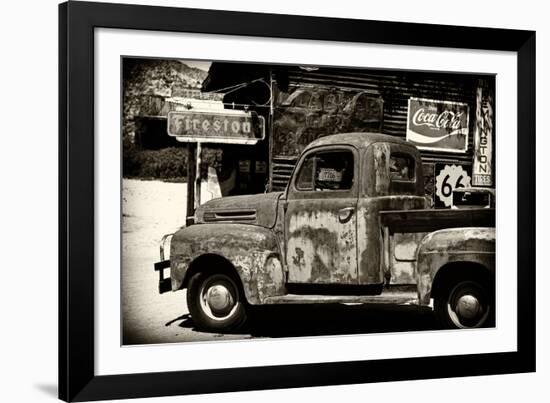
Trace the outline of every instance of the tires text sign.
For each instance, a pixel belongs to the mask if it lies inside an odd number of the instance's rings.
[[[468,104],[464,103],[446,101],[415,98],[410,98],[408,102],[407,128],[406,139],[421,149],[428,150],[462,153],[466,152],[468,146],[469,124],[469,109]]]
[[[190,111],[174,111],[168,113],[167,121],[167,127],[168,135],[175,137],[178,141],[187,142],[212,143],[249,144],[256,144],[259,140],[263,140],[265,136],[265,120],[255,112],[234,111],[230,110],[222,112],[202,111],[188,110]]]
[[[477,92],[476,115],[476,124],[474,141],[473,177],[472,186],[493,186],[493,170],[492,166],[493,146],[493,119],[494,115],[493,108],[493,98],[483,94],[483,89],[478,87]]]

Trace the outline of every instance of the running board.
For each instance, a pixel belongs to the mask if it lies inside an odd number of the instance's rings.
[[[412,291],[396,292],[386,291],[379,295],[315,295],[289,294],[278,296],[269,297],[265,299],[265,304],[320,304],[324,303],[333,304],[337,303],[346,304],[383,304],[406,305],[418,305],[418,300],[417,293]]]

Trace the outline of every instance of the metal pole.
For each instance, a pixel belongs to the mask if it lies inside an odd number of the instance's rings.
[[[196,156],[195,160],[196,164],[195,170],[196,174],[195,193],[195,211],[200,206],[201,200],[201,171],[200,167],[201,161],[201,143],[197,142],[196,152]]]
[[[269,71],[270,85],[270,100],[268,122],[267,134],[268,138],[268,157],[267,155],[268,173],[267,192],[271,192],[273,187],[272,179],[273,177],[273,169],[272,165],[273,157],[272,159],[273,137],[274,107],[274,94],[273,87],[274,83],[272,70],[271,67]]]
[[[187,169],[187,190],[186,225],[190,225],[193,224],[193,219],[195,207],[195,193],[196,171],[195,157],[196,147],[194,143],[189,142],[187,145],[188,154]]]

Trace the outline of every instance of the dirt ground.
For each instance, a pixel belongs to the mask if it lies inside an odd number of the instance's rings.
[[[183,183],[169,183],[158,181],[147,181],[123,179],[123,225],[122,243],[123,247],[122,282],[123,326],[123,344],[142,344],[205,340],[217,337],[231,338],[231,336],[204,334],[192,331],[192,326],[184,326],[189,317],[185,301],[185,291],[161,294],[158,293],[158,273],[153,271],[153,264],[159,260],[159,242],[164,234],[173,232],[185,224],[187,184]],[[233,336],[233,338],[243,338],[243,336]]]
[[[187,309],[185,291],[158,294],[158,274],[153,269],[153,264],[159,260],[159,242],[164,234],[173,232],[184,224],[186,212],[186,184],[124,179],[123,184],[123,235],[122,293],[123,331],[123,345],[197,341],[242,339],[262,337],[284,337],[403,331],[434,329],[435,323],[431,311],[411,306],[400,307],[352,305],[294,305],[270,306],[252,310],[248,328],[237,334],[223,334],[203,333],[196,329]]]

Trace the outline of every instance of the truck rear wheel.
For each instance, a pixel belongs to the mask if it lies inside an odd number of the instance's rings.
[[[238,330],[246,322],[246,302],[239,284],[232,275],[216,272],[198,272],[190,280],[187,293],[187,305],[193,320],[200,330],[219,332]]]
[[[495,306],[494,301],[494,288],[489,281],[479,278],[472,278],[468,279],[456,279],[447,283],[434,298],[434,309],[437,317],[441,325],[445,328],[470,328],[489,327],[494,325]]]

